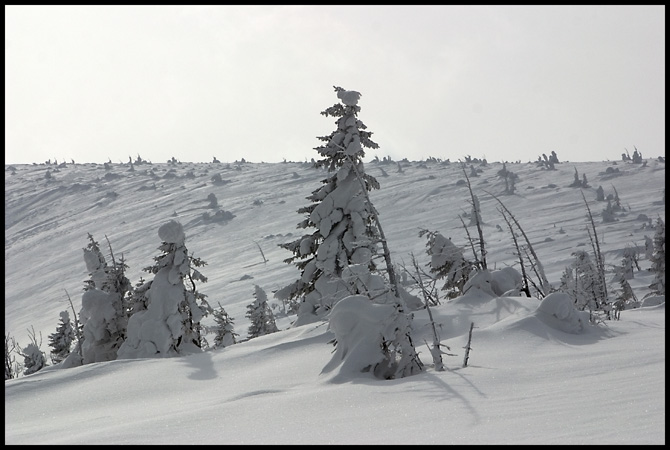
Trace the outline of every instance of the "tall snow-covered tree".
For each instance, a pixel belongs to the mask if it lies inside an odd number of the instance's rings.
[[[383,378],[403,377],[422,371],[422,365],[411,340],[411,319],[404,293],[398,282],[378,216],[368,194],[373,189],[378,189],[379,185],[375,178],[365,173],[362,160],[365,148],[377,148],[365,126],[358,118],[360,93],[334,87],[340,102],[323,111],[322,115],[337,117],[336,130],[329,135],[319,138],[326,144],[316,148],[323,158],[315,164],[336,173],[323,180],[323,185],[308,197],[314,204],[299,210],[308,217],[297,226],[301,228],[315,227],[316,231],[282,247],[292,251],[295,255],[285,261],[297,265],[302,272],[300,279],[275,293],[278,299],[303,298],[294,326],[323,318],[330,311],[329,322],[336,334],[335,344],[337,356],[332,366],[338,366],[348,353],[347,330],[365,326],[365,318],[349,313],[346,306],[337,308],[343,298],[363,300],[384,308],[373,308],[376,323],[367,329],[383,329],[384,333],[360,335],[368,341],[362,345],[375,347],[379,351],[368,361],[355,360],[354,364],[362,371],[371,369],[376,377]],[[382,243],[388,281],[383,278],[375,263],[378,243]],[[420,305],[420,299],[413,298]]]
[[[313,203],[298,210],[306,218],[298,224],[298,228],[314,230],[294,241],[279,245],[295,254],[284,262],[296,264],[301,273],[300,278],[293,283],[277,291],[274,296],[282,301],[299,302],[298,317],[292,325],[296,326],[322,319],[337,301],[348,295],[359,293],[356,288],[343,282],[342,275],[346,267],[352,264],[364,264],[370,272],[376,270],[375,260],[379,235],[372,216],[372,207],[366,200],[365,192],[379,188],[379,182],[372,176],[365,173],[363,162],[366,148],[375,149],[379,147],[371,138],[372,134],[358,117],[360,93],[335,87],[336,94],[341,101],[320,113],[325,116],[336,118],[336,128],[330,135],[317,138],[325,143],[315,149],[323,157],[314,163],[317,168],[326,168],[329,175],[307,199]]]
[[[49,335],[49,346],[51,349],[50,356],[53,364],[57,364],[63,361],[70,353],[72,345],[76,338],[75,331],[67,310],[65,310],[60,313],[60,322],[57,327],[55,333]]]
[[[247,306],[247,310],[246,317],[250,319],[251,323],[248,330],[248,338],[250,339],[279,331],[272,311],[267,302],[268,300],[265,292],[260,286],[256,285],[255,286],[254,296],[255,300]]]
[[[649,286],[653,293],[659,295],[665,295],[665,225],[663,220],[659,217],[657,219],[655,229],[656,229],[653,240],[653,252],[651,258],[651,266],[650,270],[654,273],[654,279],[651,285]]]
[[[83,331],[82,352],[83,364],[115,360],[117,356],[117,351],[126,338],[126,333],[128,317],[126,295],[131,287],[130,282],[124,274],[126,266],[123,260],[117,263],[112,253],[113,265],[108,265],[105,258],[93,236],[89,233],[90,244],[84,249],[84,259],[90,278],[86,283],[82,300],[82,307],[79,314]]]
[[[147,310],[139,310],[130,317],[128,324],[127,338],[118,351],[118,357],[124,359],[133,358],[178,356],[182,354],[201,351],[203,344],[201,333],[201,320],[213,311],[206,300],[206,296],[196,290],[195,281],[205,282],[208,280],[196,269],[206,264],[202,259],[191,257],[185,244],[185,235],[182,225],[173,219],[159,227],[158,234],[163,243],[159,248],[163,253],[154,258],[155,264],[142,270],[152,273],[154,277],[146,292]]]

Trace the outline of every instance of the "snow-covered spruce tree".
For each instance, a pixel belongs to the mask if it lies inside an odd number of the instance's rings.
[[[323,319],[335,303],[345,296],[358,293],[341,280],[345,268],[351,264],[364,264],[370,272],[377,270],[374,259],[377,254],[378,231],[374,225],[371,206],[367,201],[354,167],[360,174],[366,191],[379,188],[379,183],[374,177],[365,173],[363,163],[366,148],[375,149],[379,146],[371,140],[371,132],[366,131],[366,126],[357,117],[360,108],[357,104],[360,93],[336,87],[335,91],[342,102],[327,108],[321,115],[337,118],[337,128],[329,136],[319,137],[325,144],[314,149],[323,157],[314,164],[318,168],[326,168],[330,174],[307,199],[311,201],[310,205],[299,209],[298,213],[306,215],[305,219],[298,224],[298,228],[315,230],[310,234],[306,234],[295,241],[279,245],[294,254],[284,262],[295,264],[301,272],[299,280],[275,292],[275,298],[283,301],[299,303],[298,316],[293,327]]]
[[[214,342],[216,348],[226,347],[237,343],[237,338],[238,334],[234,332],[234,321],[225,310],[223,306],[219,302],[219,308],[214,310],[212,313],[216,326]]]
[[[250,319],[251,323],[248,330],[248,338],[250,339],[279,331],[277,327],[273,313],[267,302],[268,300],[265,292],[259,285],[254,285],[255,290],[254,295],[255,300],[247,306],[247,310],[246,317]]]
[[[79,315],[83,331],[83,339],[81,348],[83,364],[115,360],[117,356],[117,351],[126,338],[126,333],[128,318],[126,293],[131,289],[130,282],[124,274],[127,266],[122,260],[117,263],[111,252],[111,256],[114,262],[111,266],[107,264],[106,260],[93,236],[89,233],[89,245],[84,250],[84,259],[90,278],[85,281],[84,293],[82,297],[82,306]]]
[[[463,294],[463,288],[468,279],[470,274],[474,268],[474,264],[465,258],[463,249],[458,247],[452,242],[450,238],[445,238],[441,233],[422,229],[419,233],[419,237],[426,236],[427,240],[426,247],[426,252],[431,258],[429,263],[430,273],[434,274],[435,278],[446,281],[441,289],[445,291],[447,298],[455,298]]]
[[[75,332],[67,310],[60,312],[60,322],[56,328],[56,332],[50,335],[48,344],[51,349],[50,356],[53,364],[57,364],[63,361],[70,353],[72,345],[76,338]]]
[[[163,253],[154,258],[155,264],[142,270],[154,274],[154,278],[146,291],[148,302],[146,310],[139,310],[130,317],[128,324],[127,338],[118,351],[118,357],[123,359],[153,357],[168,357],[201,351],[203,344],[200,322],[212,311],[203,294],[197,291],[195,281],[204,282],[208,280],[196,269],[206,264],[201,259],[192,257],[185,246],[185,235],[182,225],[173,219],[159,227],[158,234],[163,243],[159,248]]]
[[[654,279],[652,283],[649,287],[654,295],[665,295],[665,225],[663,220],[659,217],[656,222],[655,233],[653,240],[653,253],[651,259],[651,266],[650,271],[654,273]]]
[[[601,214],[603,223],[609,223],[616,222],[617,220],[614,214],[613,206],[612,205],[611,200],[607,199],[607,205]]]
[[[387,379],[407,376],[422,371],[422,364],[411,341],[411,315],[407,312],[406,293],[399,286],[377,213],[369,198],[368,191],[380,188],[375,178],[366,174],[363,166],[364,148],[377,148],[365,126],[358,118],[360,93],[335,87],[338,98],[342,101],[321,113],[326,116],[337,117],[337,129],[328,136],[319,138],[327,144],[315,149],[324,157],[315,165],[336,173],[323,181],[324,185],[309,197],[313,204],[298,211],[307,214],[307,218],[297,226],[302,228],[315,227],[316,231],[282,247],[292,251],[295,256],[286,260],[289,264],[295,261],[302,273],[301,279],[274,294],[278,299],[303,298],[295,325],[322,319],[330,310],[329,325],[335,336],[336,353],[328,367],[329,371],[346,361],[342,366],[354,365],[357,372],[369,371],[379,378]],[[378,242],[382,245],[388,281],[383,278],[374,261]],[[374,348],[374,354],[353,356],[348,350],[352,345],[361,348]],[[361,315],[349,314],[352,303],[361,306]],[[372,333],[352,334],[348,331],[360,327]],[[346,306],[337,307],[346,298]],[[421,304],[420,299],[413,297],[417,304]],[[359,346],[358,339],[367,341]]]

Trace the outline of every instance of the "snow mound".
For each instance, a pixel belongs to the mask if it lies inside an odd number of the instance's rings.
[[[567,333],[575,334],[579,334],[583,332],[586,325],[589,324],[589,313],[585,311],[579,311],[575,308],[573,299],[568,294],[561,292],[555,292],[550,294],[541,301],[534,315],[539,318],[542,322],[551,327]]]
[[[158,233],[161,241],[169,243],[183,243],[185,240],[185,234],[182,225],[178,222],[174,220],[170,220],[170,221],[164,224],[159,228]]]
[[[334,333],[337,344],[336,350],[331,360],[322,370],[322,374],[328,373],[339,367],[339,372],[333,377],[332,381],[341,381],[365,374],[372,376],[373,366],[381,362],[384,358],[381,348],[382,338],[392,339],[388,325],[394,310],[393,305],[381,305],[371,302],[369,298],[363,295],[352,295],[342,299],[332,309],[329,316],[329,330]]]

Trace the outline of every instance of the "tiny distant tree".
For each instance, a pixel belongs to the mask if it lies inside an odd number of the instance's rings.
[[[625,209],[621,204],[620,198],[618,194],[618,192],[614,186],[613,185],[614,194],[612,207],[614,211],[625,211]]]
[[[572,182],[569,186],[570,187],[582,187],[582,181],[580,180],[578,172],[576,167],[573,169],[575,169],[573,184]]]
[[[505,185],[506,185],[504,193],[507,194],[514,194],[514,193],[516,189],[516,180],[518,179],[518,175],[510,171],[508,171],[506,176],[505,179]]]
[[[541,156],[538,156],[537,165],[541,166],[542,167],[546,167],[547,170],[556,170],[554,165],[554,161],[550,158],[548,158],[546,154],[543,153]]]
[[[599,186],[596,191],[596,201],[605,201],[604,191],[602,187],[603,186]]]
[[[214,339],[215,347],[225,347],[236,344],[238,334],[234,332],[234,321],[225,310],[223,306],[219,302],[219,308],[213,310],[212,314],[216,325],[216,334]]]
[[[653,253],[651,259],[651,266],[650,270],[654,275],[654,279],[652,283],[649,287],[655,295],[665,295],[665,225],[663,220],[658,216],[656,223],[656,229],[653,241]]]
[[[209,207],[212,208],[216,209],[218,206],[218,200],[215,194],[214,193],[210,193],[207,198],[208,201],[210,202]]]
[[[611,223],[617,221],[616,217],[615,216],[612,204],[612,203],[608,198],[607,203],[607,205],[601,214],[603,223]]]
[[[189,254],[185,244],[185,235],[182,225],[173,219],[159,227],[158,234],[163,243],[159,248],[163,253],[153,259],[156,263],[142,270],[154,274],[153,279],[142,296],[135,299],[134,306],[140,308],[143,302],[142,298],[146,298],[146,310],[139,310],[133,313],[129,320],[127,338],[118,350],[118,358],[169,357],[200,351],[204,345],[201,322],[212,310],[206,300],[206,296],[197,290],[195,282],[206,282],[207,278],[202,275],[198,269],[207,263]]]
[[[57,327],[55,333],[49,335],[49,347],[51,347],[50,357],[53,364],[57,364],[65,360],[70,353],[72,345],[76,338],[75,330],[66,309],[60,313],[60,322]]]
[[[273,313],[267,302],[267,296],[264,290],[260,286],[256,285],[255,286],[254,296],[255,300],[247,306],[247,310],[246,317],[250,319],[251,324],[248,330],[248,338],[250,339],[279,331],[277,327]]]

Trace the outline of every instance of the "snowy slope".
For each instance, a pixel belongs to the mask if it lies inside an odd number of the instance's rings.
[[[502,298],[447,302],[433,308],[443,339],[459,357],[444,357],[448,372],[434,372],[423,339],[430,341],[425,310],[415,313],[416,344],[428,371],[415,377],[391,381],[360,379],[338,384],[320,373],[331,357],[330,333],[326,324],[289,328],[291,317],[278,316],[280,332],[200,355],[160,360],[114,361],[65,370],[49,369],[5,383],[5,443],[663,443],[665,439],[664,364],[665,304],[623,312],[621,320],[571,336],[537,318],[537,299]],[[31,325],[43,338],[43,350],[47,351],[47,336],[55,331],[60,311],[68,309],[66,289],[79,311],[83,282],[88,277],[82,251],[91,232],[107,255],[106,234],[117,258],[122,254],[130,267],[126,273],[134,285],[159,252],[158,226],[173,218],[183,223],[188,250],[208,263],[201,272],[210,280],[199,288],[214,307],[219,301],[235,320],[236,331],[244,338],[249,324],[244,315],[257,284],[270,294],[296,279],[299,270],[283,262],[291,254],[277,246],[303,233],[295,227],[304,217],[296,212],[327,175],[306,162],[268,163],[137,164],[132,172],[129,164],[79,164],[58,168],[41,164],[5,166],[5,330],[26,346]],[[620,263],[623,248],[644,245],[644,236],[654,237],[649,222],[664,217],[665,164],[650,158],[645,166],[621,162],[559,163],[554,171],[542,170],[535,162],[506,164],[518,177],[515,195],[503,195],[504,181],[495,175],[503,164],[473,165],[482,172],[470,182],[481,204],[489,266],[499,268],[516,264],[510,234],[493,198],[484,191],[497,194],[525,229],[554,287],[576,248],[590,251],[585,206],[579,189],[570,187],[576,171],[587,176],[591,188],[585,189],[608,267]],[[428,260],[420,228],[438,231],[463,247],[468,240],[458,215],[470,211],[469,194],[460,165],[432,161],[394,164],[368,163],[365,170],[379,179],[381,190],[371,192],[396,264],[410,266],[411,253],[424,265]],[[600,215],[606,204],[595,201],[595,190],[600,184],[607,195],[616,189],[626,210],[615,223],[602,223]],[[648,294],[652,276],[643,269],[630,281],[639,299]],[[470,367],[460,368],[469,321],[476,322]],[[235,217],[217,221],[207,196],[214,193],[220,207]],[[639,263],[645,270],[650,264],[643,256]]]

